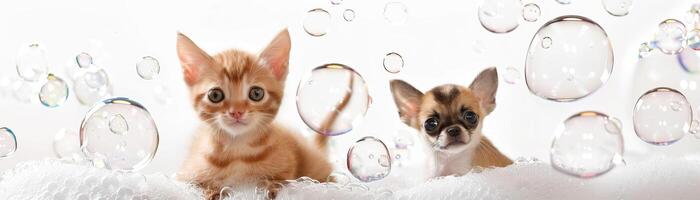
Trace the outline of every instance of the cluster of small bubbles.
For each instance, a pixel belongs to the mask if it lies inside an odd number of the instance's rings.
[[[540,8],[537,4],[531,3],[529,3],[524,6],[523,7],[523,19],[529,22],[533,22],[537,21],[541,14],[541,12]]]
[[[90,54],[83,52],[79,54],[77,54],[75,59],[77,64],[80,68],[84,68],[89,67],[94,64],[93,62],[93,58]]]
[[[503,78],[506,83],[511,84],[516,84],[521,78],[521,74],[519,70],[514,67],[510,66],[508,67],[507,67],[504,74],[502,75],[504,76]]]
[[[68,85],[64,80],[52,74],[48,74],[47,80],[41,88],[39,94],[39,99],[42,104],[47,107],[56,107],[61,105],[67,100],[69,93]]]
[[[393,1],[395,2],[388,2],[384,7],[383,13],[384,17],[389,23],[394,25],[398,25],[402,24],[406,22],[408,18],[408,10],[406,6],[402,3]]]
[[[399,54],[395,52],[391,52],[386,54],[383,59],[383,66],[386,71],[393,74],[398,73],[402,70],[404,66],[404,62],[403,57]]]
[[[640,45],[639,50],[638,58],[640,59],[644,58],[648,56],[652,53],[653,49],[654,49],[649,43],[645,42]]]
[[[571,3],[571,0],[556,0],[556,2],[563,5],[567,5]]]
[[[83,160],[83,154],[80,147],[80,137],[79,132],[69,129],[64,128],[58,131],[55,136],[53,140],[53,149],[54,153],[58,158],[62,159]]]
[[[540,28],[534,36],[531,42],[527,53],[525,67],[525,78],[528,88],[533,94],[549,100],[564,102],[577,100],[591,94],[603,86],[607,81],[613,70],[613,55],[612,46],[606,32],[596,23],[584,17],[578,16],[562,16],[549,21]]]
[[[632,6],[633,0],[602,0],[603,6],[606,11],[611,15],[616,16],[623,16],[627,15],[630,11]]]
[[[691,106],[684,95],[678,91],[670,88],[660,87],[648,91],[638,98],[634,108],[633,119],[634,129],[638,137],[642,140],[650,144],[659,145],[669,145],[681,139],[690,128],[692,120],[692,111]]]
[[[371,102],[367,86],[362,76],[350,67],[340,64],[326,64],[312,70],[302,78],[297,89],[296,100],[298,112],[300,116],[307,126],[316,132],[321,134],[330,136],[343,134],[353,129],[365,115]]]
[[[96,102],[100,100],[108,97],[112,95],[112,86],[109,80],[109,78],[105,70],[99,67],[93,65],[86,68],[82,68],[77,71],[74,75],[73,80],[73,90],[77,99],[78,99],[81,104],[86,105],[91,105]]]
[[[519,16],[520,18],[523,11],[522,4],[520,0],[488,0],[482,2],[478,9],[478,17],[481,24],[485,29],[491,32],[496,33],[507,33],[512,31],[519,26]],[[524,17],[524,13],[522,16]]]
[[[331,23],[331,18],[329,12],[325,10],[320,8],[316,8],[308,11],[304,19],[303,23],[303,27],[306,33],[312,36],[318,37],[326,35]]]
[[[344,20],[349,22],[354,20],[355,18],[355,11],[351,9],[347,9],[343,12],[343,16]]]
[[[389,175],[391,168],[391,160],[389,152],[386,145],[380,140],[371,136],[367,136],[357,141],[348,151],[347,156],[347,166],[352,175],[363,182],[369,182],[379,180]]]
[[[666,54],[673,55],[677,54],[683,50],[686,44],[686,29],[685,25],[681,22],[675,19],[668,19],[661,22],[658,26],[658,30],[655,36],[654,41],[654,46],[662,52]]]
[[[45,77],[48,72],[48,59],[44,47],[38,44],[34,43],[26,46],[22,46],[19,51],[16,62],[16,69],[19,77],[26,81],[34,82],[39,80]]]
[[[146,56],[141,59],[141,60],[137,62],[136,67],[137,72],[140,77],[146,80],[151,80],[155,78],[159,73],[160,71],[160,67],[159,63],[157,59],[151,56]]]
[[[154,121],[149,112],[139,103],[126,98],[111,98],[103,101],[95,105],[88,113],[83,120],[80,131],[80,140],[82,150],[89,159],[91,159],[96,166],[102,166],[120,171],[135,171],[141,169],[151,161],[156,152],[159,141],[158,131]]]
[[[3,158],[8,156],[15,152],[17,149],[17,140],[15,135],[13,131],[10,129],[6,127],[1,127],[0,130],[0,158]]]
[[[605,114],[593,111],[585,111],[573,115],[564,121],[557,129],[555,139],[553,140],[550,152],[550,157],[552,166],[559,171],[569,175],[584,178],[589,178],[598,176],[604,174],[610,170],[615,166],[616,159],[622,155],[624,149],[620,121]]]

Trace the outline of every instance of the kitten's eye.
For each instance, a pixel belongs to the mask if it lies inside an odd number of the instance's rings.
[[[464,111],[462,115],[463,120],[464,120],[470,124],[476,124],[478,121],[478,117],[476,113],[472,111],[467,111],[469,110],[465,111]]]
[[[210,102],[211,101],[213,103],[218,103],[224,100],[225,96],[223,92],[220,88],[212,88],[214,89],[210,89],[207,93],[207,96]]]
[[[424,127],[426,130],[427,131],[432,131],[434,130],[438,127],[439,123],[439,119],[438,119],[435,117],[431,117],[424,122]]]
[[[251,88],[249,92],[249,99],[250,99],[257,102],[258,101],[262,100],[264,96],[265,92],[263,88],[256,86],[251,87]]]

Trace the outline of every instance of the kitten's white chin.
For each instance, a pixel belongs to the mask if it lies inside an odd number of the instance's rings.
[[[250,132],[251,129],[249,124],[239,123],[229,123],[224,119],[220,117],[215,121],[217,121],[217,125],[221,128],[228,134],[234,137],[246,134],[246,133]]]

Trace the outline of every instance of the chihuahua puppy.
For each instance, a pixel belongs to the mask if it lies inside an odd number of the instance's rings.
[[[481,72],[468,88],[458,85],[448,84],[435,87],[424,94],[406,82],[399,80],[391,80],[390,85],[393,97],[398,109],[400,118],[405,124],[418,130],[429,145],[433,147],[437,162],[437,175],[442,176],[455,174],[462,175],[470,171],[473,166],[486,167],[502,167],[512,164],[512,161],[495,148],[489,140],[483,136],[481,130],[485,117],[494,110],[496,105],[495,96],[498,85],[498,76],[496,68],[492,67]]]

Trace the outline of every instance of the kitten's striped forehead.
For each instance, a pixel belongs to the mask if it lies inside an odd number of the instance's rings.
[[[245,52],[238,51],[234,50],[229,50],[216,55],[214,59],[222,68],[223,66],[225,73],[221,74],[227,77],[230,81],[235,82],[241,82],[245,76],[249,74],[258,68],[259,63],[257,57],[251,55]]]

